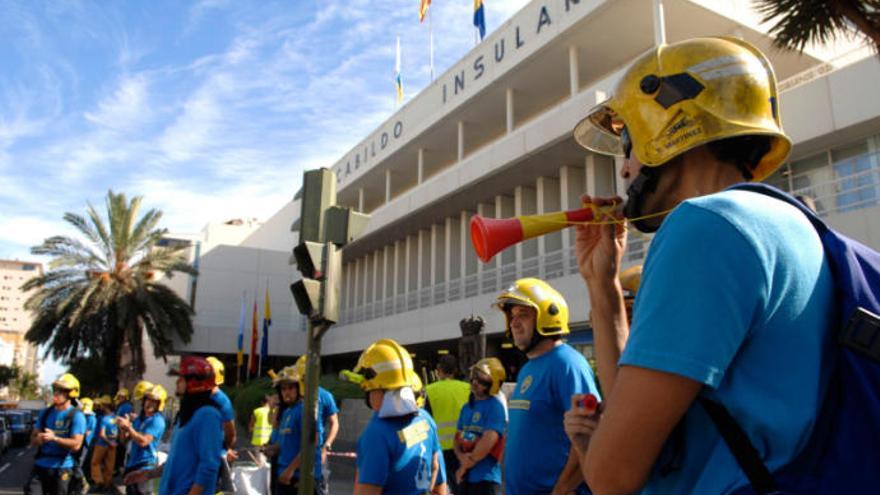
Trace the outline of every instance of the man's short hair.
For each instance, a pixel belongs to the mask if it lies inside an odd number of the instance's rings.
[[[459,372],[459,368],[457,359],[454,355],[450,354],[446,354],[441,357],[436,368],[448,375],[457,376]]]

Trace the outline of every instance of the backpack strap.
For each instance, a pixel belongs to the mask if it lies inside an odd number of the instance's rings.
[[[747,182],[734,185],[728,188],[730,190],[742,190],[749,191],[765,195],[787,203],[793,206],[803,213],[810,221],[820,236],[829,230],[829,227],[820,219],[816,213],[801,202],[789,194],[775,187],[762,183]]]
[[[724,406],[719,403],[700,396],[698,400],[717,428],[722,438],[727,445],[740,467],[746,475],[752,487],[758,495],[765,495],[779,492],[774,478],[761,459],[757,451],[744,431]]]

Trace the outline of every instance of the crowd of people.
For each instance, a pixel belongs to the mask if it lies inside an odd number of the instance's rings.
[[[598,381],[585,357],[564,341],[569,332],[569,305],[556,289],[538,278],[522,278],[498,296],[495,305],[504,314],[506,335],[528,359],[505,394],[506,369],[496,357],[484,358],[468,368],[467,381],[458,381],[458,364],[451,354],[440,359],[437,382],[424,386],[407,349],[391,339],[379,339],[362,352],[355,368],[341,376],[360,385],[372,415],[357,442],[354,494],[503,494],[732,493],[750,482],[703,405],[709,400],[730,410],[768,469],[775,470],[795,460],[815,424],[828,374],[827,357],[834,310],[832,275],[815,229],[797,209],[764,195],[730,188],[736,183],[766,179],[787,157],[792,144],[781,129],[774,73],[765,56],[746,42],[730,38],[701,38],[653,48],[624,72],[612,98],[592,110],[574,130],[575,140],[591,151],[623,156],[622,178],[628,182],[627,198],[584,196],[583,202],[597,206],[625,205],[596,222],[576,226],[576,256],[589,298]],[[66,494],[89,471],[93,487],[108,487],[116,466],[124,466],[127,494],[151,493],[149,479],[161,477],[160,494],[216,493],[235,454],[234,414],[228,397],[217,387],[224,382],[222,362],[188,355],[174,371],[182,407],[172,423],[171,450],[163,465],[158,462],[157,445],[167,425],[162,413],[167,393],[159,386],[137,386],[133,410],[126,391],[74,407],[80,386],[69,373],[55,381],[53,405],[40,416],[33,442],[40,448],[26,493]],[[272,461],[272,493],[295,494],[300,483],[305,357],[274,375],[275,396],[265,398],[250,420],[251,443]],[[320,388],[313,474],[316,494],[329,494],[328,457],[339,429],[338,410],[331,394]],[[627,235],[624,218],[642,232],[656,233],[642,273],[620,273]]]

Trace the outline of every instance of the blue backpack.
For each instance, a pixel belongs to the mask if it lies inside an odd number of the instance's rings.
[[[732,189],[747,190],[770,196],[795,206],[809,218],[819,235],[833,275],[837,321],[831,378],[809,442],[801,454],[788,465],[771,474],[744,432],[725,408],[717,403],[704,399],[699,399],[752,484],[735,491],[737,495],[760,494],[856,494],[880,492],[880,315],[880,253],[831,229],[809,209],[796,199],[780,190],[764,184],[749,183],[736,185]]]

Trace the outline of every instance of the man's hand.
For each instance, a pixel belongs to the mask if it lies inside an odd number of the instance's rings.
[[[321,453],[321,460],[322,466],[327,466],[328,458],[328,450],[326,446],[322,446]]]
[[[226,459],[228,463],[231,463],[237,460],[240,456],[238,452],[234,450],[230,449],[228,451],[227,449]]]
[[[279,475],[279,483],[286,485],[290,485],[293,477],[294,471],[290,465]]]
[[[623,222],[605,225],[577,225],[576,230],[576,239],[575,250],[579,268],[581,275],[588,285],[594,282],[604,282],[616,278],[622,256],[626,247],[626,230]],[[583,204],[592,204],[600,208],[605,208],[623,203],[620,197],[606,198],[592,197],[585,195],[581,197]],[[617,211],[594,220],[605,222],[624,219],[622,213]]]
[[[48,442],[54,441],[56,438],[55,434],[53,430],[47,430],[43,432],[38,434],[37,439],[40,446]]]
[[[470,469],[476,465],[476,462],[471,454],[472,453],[465,453],[460,459],[461,466],[466,470]]]
[[[149,480],[150,476],[151,470],[148,469],[146,470],[133,471],[125,475],[123,482],[125,485],[129,485],[143,483]]]
[[[455,475],[457,483],[462,483],[466,474],[468,469],[463,466],[460,466],[456,471]]]
[[[589,441],[593,434],[599,423],[601,411],[589,411],[585,408],[581,406],[581,400],[587,395],[583,394],[576,394],[571,397],[572,407],[564,414],[564,429],[572,444],[581,456],[585,454],[589,445]]]
[[[121,416],[116,418],[116,423],[120,430],[126,432],[130,431],[132,427],[131,422],[126,416]]]

